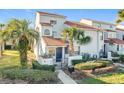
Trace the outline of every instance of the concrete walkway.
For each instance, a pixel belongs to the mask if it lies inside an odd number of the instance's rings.
[[[57,70],[58,74],[58,78],[65,84],[77,84],[73,79],[66,74],[65,75],[64,71],[60,70]]]
[[[113,63],[118,66],[124,67],[124,65],[120,63]]]

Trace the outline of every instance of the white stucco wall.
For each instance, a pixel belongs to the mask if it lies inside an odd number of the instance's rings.
[[[81,55],[83,53],[88,53],[92,55],[97,55],[99,58],[99,53],[101,49],[103,49],[104,44],[104,40],[101,40],[100,37],[102,34],[102,32],[92,31],[85,31],[85,36],[90,36],[91,40],[92,41],[87,44],[80,45],[76,43],[76,42],[75,40],[74,45],[75,47],[80,46],[80,51]]]
[[[57,23],[53,26],[52,26],[51,30],[54,31],[58,32],[56,33],[58,34],[54,37],[59,38],[61,38],[61,34],[60,34],[64,29],[64,22],[66,21],[65,18],[53,16],[46,16],[42,15],[44,16],[40,16],[40,22],[50,23],[50,20],[55,20],[56,22]]]
[[[117,37],[117,33],[115,32],[107,32],[108,34],[108,38],[116,38]]]
[[[117,30],[117,38],[123,40],[124,32],[124,31]]]

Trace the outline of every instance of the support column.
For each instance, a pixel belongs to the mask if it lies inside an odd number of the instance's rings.
[[[64,62],[65,54],[65,47],[62,47],[62,62]]]

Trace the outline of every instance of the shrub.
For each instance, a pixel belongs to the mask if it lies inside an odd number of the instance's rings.
[[[119,58],[121,62],[124,62],[124,55],[120,55],[120,58]]]
[[[117,69],[117,66],[111,65],[113,66],[110,66],[102,68],[97,69],[92,73],[101,74],[108,72],[113,71]]]
[[[93,69],[97,67],[100,67],[104,64],[100,63],[91,62],[88,62],[84,63],[80,63],[75,65],[75,68],[79,70],[89,70]]]
[[[114,63],[111,62],[113,61],[103,60],[99,60],[95,61],[98,63],[102,63],[104,67],[105,66],[108,66]]]
[[[76,65],[76,64],[84,62],[81,60],[72,60],[72,65]]]
[[[8,70],[4,70],[2,73],[2,77],[5,78],[12,79],[13,80],[17,79],[18,80],[25,80],[29,82],[27,83],[45,83],[56,82],[57,80],[57,74],[55,72],[47,71],[36,70],[30,69],[12,69]]]
[[[110,61],[98,60],[94,62],[92,62],[80,63],[75,65],[75,68],[79,70],[89,70],[103,67],[109,66],[109,65],[113,63]]]
[[[119,57],[119,54],[116,52],[110,52],[112,53],[112,57]]]
[[[112,60],[114,63],[119,62],[119,58],[117,59],[112,59]]]
[[[44,70],[53,71],[54,73],[55,69],[55,66],[53,65],[42,65],[40,64],[36,61],[35,60],[32,64],[33,69]]]

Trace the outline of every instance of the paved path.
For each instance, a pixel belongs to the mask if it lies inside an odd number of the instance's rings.
[[[58,78],[65,84],[77,84],[73,79],[66,74],[65,75],[64,71],[60,70],[57,70],[58,74]]]
[[[113,63],[118,66],[124,67],[124,65],[120,63]]]

